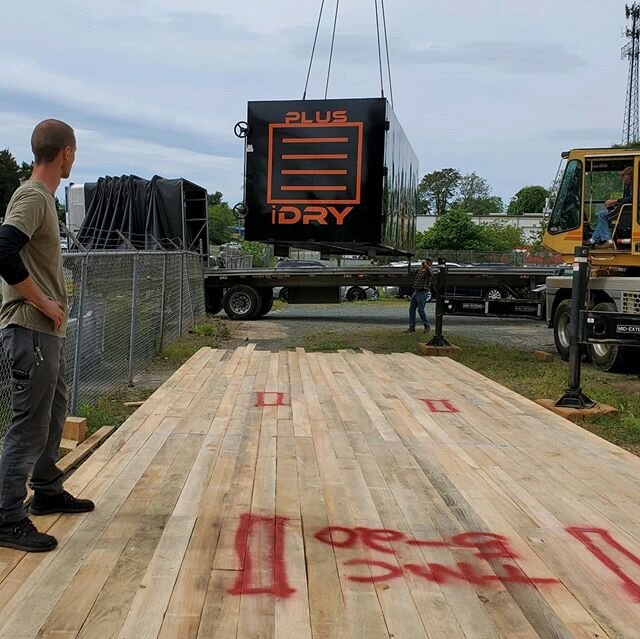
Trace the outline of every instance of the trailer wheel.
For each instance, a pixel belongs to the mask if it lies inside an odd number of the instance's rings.
[[[622,346],[598,343],[592,344],[591,343],[586,346],[594,366],[598,369],[605,372],[613,372],[627,369],[630,363],[630,348]],[[617,312],[616,304],[612,302],[601,302],[594,306],[593,311]]]
[[[220,288],[209,288],[205,290],[205,309],[208,314],[215,315],[221,311],[223,306],[223,290]]]
[[[260,295],[257,290],[252,287],[245,285],[236,285],[227,290],[223,302],[223,308],[228,317],[233,320],[251,320],[255,318],[259,315],[262,304],[262,300]]]
[[[555,311],[553,323],[554,339],[557,351],[564,362],[569,360],[570,342],[570,318],[571,300],[567,299],[560,302]]]
[[[366,299],[366,292],[360,287],[356,286],[349,288],[346,295],[346,299],[351,302],[356,301],[362,301]]]
[[[288,302],[288,289],[284,286],[280,291],[278,297],[280,301],[284,302]]]
[[[260,318],[268,314],[272,308],[274,303],[273,294],[273,288],[259,288],[259,294],[261,298],[261,308],[259,313],[256,317],[256,319]]]

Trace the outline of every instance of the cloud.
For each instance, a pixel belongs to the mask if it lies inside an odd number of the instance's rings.
[[[560,43],[547,42],[475,41],[451,45],[418,46],[399,39],[392,39],[389,45],[390,57],[393,65],[461,65],[473,67],[482,67],[505,73],[520,74],[536,74],[555,75],[566,74],[588,66],[588,62],[579,55],[570,51]],[[375,37],[358,34],[339,35],[336,40],[335,55],[337,61],[346,61],[353,64],[377,63],[377,43]],[[292,44],[292,51],[297,55],[307,54],[305,42],[300,41]]]

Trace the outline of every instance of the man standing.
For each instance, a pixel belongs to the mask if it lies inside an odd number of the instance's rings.
[[[411,298],[409,312],[409,327],[407,332],[415,332],[416,320],[416,310],[423,322],[425,334],[430,331],[430,326],[425,311],[425,307],[427,300],[427,294],[430,289],[432,276],[430,268],[432,261],[429,257],[422,262],[420,269],[416,275],[414,282],[414,291]]]
[[[75,158],[76,142],[73,129],[60,120],[45,120],[37,125],[32,134],[31,143],[35,161],[32,178],[18,188],[10,200],[0,232],[0,274],[2,278],[2,305],[0,309],[0,340],[11,366],[12,422],[5,437],[0,464],[0,546],[35,552],[52,550],[58,543],[53,536],[39,532],[28,517],[24,506],[27,479],[31,473],[30,485],[35,490],[30,512],[35,515],[88,512],[95,507],[90,500],[77,499],[62,489],[62,472],[56,467],[67,408],[67,395],[64,377],[65,370],[64,347],[66,329],[67,301],[63,272],[59,228],[54,196],[62,178],[68,178]]]

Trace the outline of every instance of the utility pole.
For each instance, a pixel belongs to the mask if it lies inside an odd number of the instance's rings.
[[[625,5],[626,16],[628,23],[626,31],[628,42],[622,49],[622,59],[629,59],[629,71],[622,141],[623,145],[640,141],[639,102],[639,69],[640,47],[640,3],[634,2],[631,6]]]

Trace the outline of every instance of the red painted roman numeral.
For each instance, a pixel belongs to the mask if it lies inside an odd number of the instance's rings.
[[[295,593],[295,589],[291,588],[288,581],[285,553],[285,544],[286,518],[277,516],[267,517],[245,514],[241,516],[235,539],[235,548],[240,566],[240,571],[235,583],[227,592],[233,595],[270,595],[274,597],[286,598]]]
[[[419,399],[426,405],[430,412],[435,413],[458,413],[459,411],[453,404],[451,401],[444,399]]]

